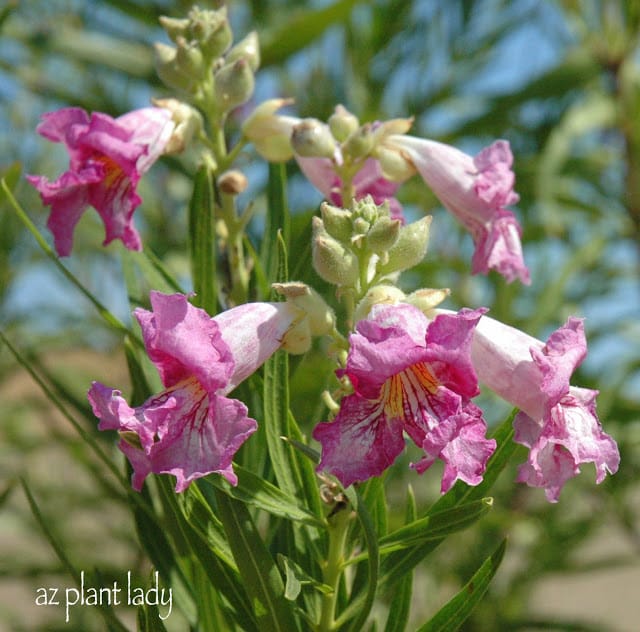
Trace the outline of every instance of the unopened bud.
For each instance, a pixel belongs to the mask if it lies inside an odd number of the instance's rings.
[[[242,134],[253,143],[258,153],[271,162],[279,162],[289,160],[293,155],[293,150],[290,142],[293,127],[301,121],[297,117],[283,116],[275,114],[278,109],[294,102],[290,99],[271,99],[260,104],[242,124]]]
[[[291,139],[291,144],[296,154],[303,157],[318,157],[333,158],[336,147],[335,141],[327,125],[315,119],[310,118],[303,120],[293,128]]]
[[[254,75],[247,61],[243,59],[239,59],[231,64],[226,64],[216,72],[214,76],[215,82],[215,94],[216,100],[222,110],[226,112],[234,108],[247,102],[253,93],[254,87]]]
[[[438,305],[450,295],[450,290],[447,288],[442,288],[436,289],[426,288],[418,290],[407,296],[405,302],[406,302],[415,306],[423,312],[426,313]]]
[[[334,112],[327,121],[332,134],[338,142],[343,142],[353,133],[359,128],[359,123],[358,118],[341,105],[337,105]]]
[[[348,243],[351,238],[353,233],[352,216],[351,212],[341,208],[331,205],[324,201],[320,206],[320,210],[324,226],[329,235],[343,243]]]
[[[371,251],[379,255],[386,252],[391,249],[398,240],[402,224],[399,219],[393,219],[384,216],[377,219],[367,234],[366,239],[369,247]]]
[[[290,282],[286,283],[274,283],[272,286],[276,292],[283,296],[289,301],[306,313],[309,324],[309,330],[311,335],[318,336],[328,334],[335,328],[335,316],[334,312],[319,294],[312,287],[300,282]]]
[[[405,300],[405,294],[398,288],[391,285],[379,285],[371,288],[365,295],[357,305],[354,315],[354,319],[356,322],[367,317],[372,307],[377,304],[396,304]]]
[[[194,91],[198,82],[196,78],[182,68],[178,62],[177,57],[177,49],[161,43],[154,44],[155,62],[156,71],[159,77],[168,87],[190,93]]]
[[[327,233],[318,217],[313,217],[312,260],[315,269],[319,276],[330,283],[342,286],[351,286],[357,282],[359,274],[358,260],[355,256]]]
[[[242,58],[246,59],[252,71],[256,72],[260,64],[260,53],[258,36],[256,32],[252,31],[246,36],[232,47],[227,54],[225,59],[226,63],[230,63]]]
[[[371,124],[365,124],[350,135],[342,145],[342,149],[344,154],[354,159],[362,158],[368,156],[374,146],[374,138],[371,131]]]
[[[379,267],[379,272],[384,274],[402,271],[410,268],[421,262],[427,251],[431,220],[431,216],[425,216],[419,220],[401,227],[398,238],[394,245],[388,251],[388,257],[385,263]]]
[[[246,176],[241,172],[237,170],[231,170],[221,174],[218,180],[218,187],[222,193],[230,195],[238,195],[246,190],[248,183]]]
[[[159,19],[160,24],[171,40],[175,43],[178,37],[188,37],[188,30],[190,22],[187,18],[182,19],[172,18],[165,16],[160,16]]]
[[[227,51],[233,40],[233,34],[228,19],[226,7],[222,6],[219,10],[202,10],[197,7],[192,8],[189,14],[191,25],[191,33],[193,38],[197,40],[204,56],[209,60],[217,59]]]
[[[188,75],[199,81],[203,75],[204,64],[202,53],[195,42],[189,41],[179,36],[176,41],[177,46],[176,57],[176,63],[183,72]]]

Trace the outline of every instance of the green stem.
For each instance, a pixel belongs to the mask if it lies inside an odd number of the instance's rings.
[[[344,563],[344,548],[351,518],[351,511],[346,507],[340,509],[335,515],[329,518],[329,551],[323,569],[323,582],[333,589],[330,593],[323,595],[320,617],[316,632],[330,632],[334,629],[336,605],[339,591],[339,585]]]

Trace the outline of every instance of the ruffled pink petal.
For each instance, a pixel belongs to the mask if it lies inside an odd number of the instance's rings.
[[[390,136],[387,141],[404,153],[443,204],[470,232],[476,246],[473,262],[473,273],[484,272],[494,268],[510,282],[518,278],[524,283],[530,283],[529,273],[523,261],[520,240],[521,229],[512,213],[504,207],[516,203],[519,199],[513,188],[515,178],[511,168],[513,157],[507,141],[499,140],[483,150],[474,158],[451,146],[433,141],[409,136]]]
[[[436,459],[441,459],[445,464],[441,485],[441,493],[446,493],[458,479],[470,485],[476,486],[482,481],[488,459],[495,450],[496,444],[494,439],[486,440],[486,425],[478,408],[470,403],[459,413],[443,420],[427,433],[422,444],[425,454],[421,461],[411,466],[421,473],[431,466]]]
[[[194,375],[209,393],[226,388],[233,372],[234,360],[231,352],[221,335],[219,325],[203,310],[195,307],[188,302],[187,297],[181,294],[167,295],[157,292],[150,292],[152,311],[136,309],[134,313],[142,329],[143,336],[148,355],[157,367],[164,386],[170,386]]]
[[[405,447],[402,434],[403,426],[401,419],[385,416],[384,402],[366,399],[356,394],[344,398],[341,402],[340,411],[334,421],[319,423],[313,431],[313,437],[322,444],[322,458],[317,470],[331,473],[338,478],[345,487],[357,481],[363,481],[380,474],[392,464]]]
[[[183,492],[194,479],[213,473],[221,474],[233,485],[237,485],[237,479],[232,466],[233,457],[242,444],[257,428],[256,420],[247,417],[247,407],[240,401],[219,396],[205,394],[201,401],[190,399],[178,403],[175,410],[175,417],[167,423],[165,432],[158,442],[154,444],[150,454],[151,470],[155,473],[167,473],[176,476],[176,492]]]
[[[27,180],[39,191],[41,199],[44,205],[51,206],[51,211],[47,222],[47,226],[54,237],[54,246],[58,256],[68,256],[72,250],[74,229],[83,213],[90,203],[89,197],[90,187],[102,179],[102,171],[97,168],[92,167],[76,172],[67,172],[54,182],[49,182],[45,176],[27,176]]]
[[[69,148],[74,149],[79,135],[88,128],[90,117],[82,108],[74,107],[70,107],[46,113],[41,116],[41,121],[36,129],[39,134],[51,141],[64,143]]]
[[[425,352],[425,337],[429,321],[419,309],[407,304],[391,305],[375,305],[367,319],[359,321],[355,333],[350,336],[350,349],[346,369],[338,372],[338,375],[348,375],[355,391],[365,397],[372,399],[377,398],[382,384],[390,377],[400,372],[407,367],[423,359]]]

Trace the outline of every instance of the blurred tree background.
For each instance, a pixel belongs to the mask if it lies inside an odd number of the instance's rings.
[[[622,469],[597,488],[592,467],[567,485],[557,506],[546,504],[540,491],[514,485],[515,466],[499,480],[493,513],[475,528],[449,540],[419,568],[415,622],[441,605],[487,556],[495,532],[510,534],[507,560],[465,630],[632,630],[640,615],[640,604],[631,597],[640,575],[639,475],[640,452],[640,2],[624,0],[235,0],[227,3],[236,37],[258,29],[263,52],[254,102],[277,96],[295,97],[295,113],[325,120],[340,102],[364,121],[415,116],[413,134],[446,142],[473,154],[497,137],[509,139],[514,154],[525,255],[533,281],[532,286],[508,285],[498,276],[469,277],[472,242],[417,179],[401,187],[399,196],[411,218],[434,213],[431,248],[422,266],[402,279],[406,289],[450,287],[449,307],[488,305],[493,316],[543,339],[573,314],[585,317],[590,353],[573,383],[599,389],[598,410],[606,431],[620,442]],[[160,15],[184,16],[192,3],[181,0],[13,0],[0,8],[0,171],[39,227],[44,227],[48,213],[22,175],[37,172],[53,178],[67,167],[64,151],[34,133],[40,113],[71,104],[117,116],[167,94],[155,76],[151,42],[166,40],[156,21]],[[15,481],[24,475],[70,557],[86,567],[97,567],[111,583],[126,568],[145,569],[127,513],[107,474],[83,450],[81,441],[4,348],[0,346],[0,499],[0,621],[17,630],[102,629],[88,608],[78,609],[69,625],[33,602],[36,586],[71,585],[63,567],[47,546]],[[107,330],[83,298],[51,266],[6,202],[0,197],[0,326],[38,368],[38,376],[73,409],[87,410],[85,394],[91,378],[110,384],[125,384],[126,369],[119,339]],[[147,248],[187,283],[185,210],[193,165],[189,156],[163,162],[143,179],[136,222]],[[120,279],[133,255],[116,245],[100,248],[102,226],[92,212],[81,219],[73,255],[65,263],[114,313],[127,320],[127,297]],[[288,169],[293,228],[302,243],[321,198],[290,164]],[[294,373],[292,408],[308,431],[325,414],[318,396],[325,385],[297,380]],[[409,481],[423,503],[437,495],[436,476],[417,477],[397,466],[386,481],[400,491]],[[262,205],[267,171],[247,155],[243,163],[251,182],[246,197]],[[505,406],[487,397],[483,402],[490,424],[504,415]],[[320,282],[311,269],[299,269],[296,277],[318,286]],[[327,363],[318,350],[300,362]],[[260,233],[260,213],[252,226],[257,246]],[[99,437],[108,451],[112,439]]]

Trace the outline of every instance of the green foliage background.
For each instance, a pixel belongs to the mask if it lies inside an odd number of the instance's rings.
[[[464,630],[554,629],[619,630],[615,620],[558,619],[532,606],[537,587],[551,576],[585,573],[597,580],[598,569],[638,564],[640,545],[637,502],[640,447],[640,308],[639,283],[640,207],[640,2],[620,0],[414,0],[342,0],[323,2],[284,0],[234,0],[228,4],[235,33],[259,30],[263,59],[256,99],[292,95],[299,115],[325,119],[340,102],[364,121],[414,115],[413,134],[448,142],[472,153],[495,138],[508,138],[513,148],[525,256],[533,281],[532,286],[506,285],[499,276],[469,277],[471,242],[417,180],[402,187],[399,196],[411,217],[434,212],[432,244],[423,265],[402,279],[406,289],[450,287],[450,307],[489,305],[492,315],[543,338],[572,314],[585,316],[591,354],[573,383],[601,390],[597,408],[606,431],[619,441],[622,458],[621,472],[595,488],[591,467],[567,486],[558,505],[547,505],[538,493],[512,484],[515,467],[500,478],[493,511],[473,530],[449,539],[418,572],[416,623],[449,598],[491,551],[497,532],[512,534],[506,563]],[[5,3],[0,12],[0,171],[39,227],[46,223],[46,211],[20,173],[58,174],[65,166],[64,151],[37,137],[34,130],[40,113],[70,104],[118,115],[165,94],[153,71],[151,42],[164,40],[157,16],[185,14],[191,3],[166,0],[25,0]],[[82,450],[82,442],[50,408],[4,347],[0,347],[0,499],[0,621],[17,630],[58,630],[31,602],[35,585],[69,585],[63,569],[42,538],[15,480],[24,475],[70,557],[114,580],[124,568],[145,569],[122,498],[105,469]],[[91,379],[126,386],[125,362],[119,339],[98,320],[92,307],[48,264],[5,200],[0,198],[0,325],[22,347],[45,381],[63,395],[69,407],[87,412],[85,393]],[[137,222],[146,248],[162,258],[178,279],[189,279],[184,247],[191,164],[167,159],[143,180]],[[99,249],[102,226],[90,212],[80,222],[73,256],[65,263],[116,315],[129,319],[118,245]],[[292,277],[323,286],[308,265],[295,268],[320,199],[290,163],[287,167],[292,221]],[[325,385],[303,368],[328,366],[318,349],[293,362],[292,409],[306,433],[325,415],[319,396]],[[410,482],[420,503],[436,498],[436,476],[408,474],[402,463],[386,479],[403,508],[406,484]],[[248,200],[266,208],[266,172],[247,157]],[[623,547],[594,558],[582,554],[594,537],[615,538]],[[91,610],[83,609],[65,630],[101,629]],[[495,423],[505,415],[506,407],[486,396],[487,419]],[[251,228],[255,247],[260,247],[260,212]],[[106,451],[112,450],[111,438],[97,437]]]

